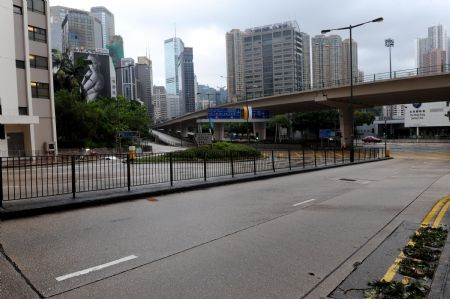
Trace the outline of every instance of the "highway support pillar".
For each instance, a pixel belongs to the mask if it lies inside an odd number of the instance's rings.
[[[224,123],[214,123],[214,140],[224,140]]]
[[[352,148],[353,134],[353,110],[355,110],[351,107],[341,107],[343,108],[339,108],[339,120],[340,124],[341,140],[341,145],[343,148],[350,149]]]
[[[253,130],[258,137],[259,140],[265,140],[266,138],[266,123],[262,122],[254,122],[253,125]]]

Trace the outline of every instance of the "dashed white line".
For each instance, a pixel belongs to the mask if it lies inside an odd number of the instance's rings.
[[[58,282],[66,280],[75,277],[87,274],[91,272],[96,271],[124,262],[137,258],[137,256],[133,255],[131,255],[126,257],[116,260],[100,265],[86,269],[72,273],[57,277],[55,278]]]
[[[317,200],[315,199],[309,199],[311,200],[302,201],[304,202],[297,203],[293,205],[294,207],[304,204]]]

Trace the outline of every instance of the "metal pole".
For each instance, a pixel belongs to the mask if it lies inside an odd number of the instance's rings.
[[[173,186],[173,159],[172,152],[170,152],[169,154],[169,158],[170,174],[170,185]]]
[[[272,149],[272,166],[274,173],[275,171],[275,165],[274,156],[274,152]]]
[[[289,170],[292,170],[291,165],[291,153],[289,148],[288,151],[288,156]]]
[[[2,163],[3,159],[4,158],[0,157],[0,207],[4,207],[2,206],[3,198],[3,172]]]
[[[233,159],[233,155],[232,151],[230,151],[230,155],[231,169],[232,178],[234,178],[234,166]]]
[[[353,103],[353,58],[352,43],[353,45],[352,36],[352,27],[350,24],[349,28],[350,34],[350,77],[351,81],[350,88],[350,104]],[[350,162],[353,163],[354,161],[354,148],[353,144],[354,140],[354,115],[352,115],[352,134],[350,140],[351,141],[350,148]],[[352,112],[353,114],[353,110],[352,108]]]
[[[204,164],[204,181],[206,181],[207,177],[207,167],[206,160],[207,154],[208,153],[204,152],[204,158],[203,156]]]
[[[390,79],[392,79],[392,68],[391,53],[391,47],[390,45],[388,46],[389,50],[389,56],[390,72]]]
[[[127,168],[127,186],[129,192],[131,188],[131,177],[130,160],[131,160],[130,157],[130,152],[127,156],[127,162],[126,160],[127,164],[126,162]]]
[[[72,180],[72,193],[74,199],[75,197],[76,190],[75,171],[75,156],[72,156],[71,159],[71,164]]]

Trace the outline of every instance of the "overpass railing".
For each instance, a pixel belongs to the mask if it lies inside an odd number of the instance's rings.
[[[442,64],[440,65],[435,65],[426,67],[416,68],[409,69],[397,70],[390,72],[377,73],[373,74],[360,76],[359,74],[354,74],[353,83],[356,84],[370,83],[372,82],[381,81],[411,77],[429,75],[444,73],[450,73],[450,64]],[[316,84],[312,84],[308,86],[304,86],[303,90],[324,89],[322,88],[336,87],[350,85],[350,78],[341,78],[334,80],[320,81]]]
[[[138,157],[130,157],[126,155],[96,155],[85,156],[75,155],[16,157],[0,157],[0,204],[21,200],[52,197],[57,196],[63,199],[70,195],[75,198],[78,193],[121,189],[125,191],[140,186],[146,186],[164,184],[169,188],[179,181],[206,181],[210,178],[233,178],[237,176],[315,168],[334,165],[351,164],[349,151],[334,148],[314,149],[299,148],[282,150],[263,150],[247,152],[214,151],[206,153],[196,153],[181,151],[169,153],[151,153],[142,155]],[[356,148],[355,155],[355,162],[379,160],[385,157],[384,148],[372,147]]]

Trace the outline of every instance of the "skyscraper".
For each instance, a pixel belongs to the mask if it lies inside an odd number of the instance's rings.
[[[181,114],[193,112],[195,111],[195,79],[193,57],[193,49],[190,47],[184,47],[183,51],[179,57],[179,67],[181,82],[180,86],[181,88],[179,94],[182,100],[182,107],[180,107],[180,112]]]
[[[247,99],[278,94],[289,93],[303,89],[303,74],[302,70],[303,58],[303,50],[302,39],[299,27],[296,22],[290,21],[282,23],[253,28],[245,30],[243,38],[245,97]]]
[[[243,48],[243,32],[238,29],[234,29],[226,33],[226,49],[227,71],[227,78],[228,100],[230,102],[244,101],[244,71]]]
[[[301,32],[302,41],[303,49],[303,89],[310,89],[311,87],[311,60],[310,41],[310,37],[307,33]]]
[[[138,98],[143,102],[147,110],[149,115],[151,116],[153,115],[152,98],[152,89],[153,85],[152,74],[152,62],[148,57],[142,56],[144,57],[139,57],[136,66],[136,77]]]
[[[121,36],[119,35],[114,35],[110,41],[109,45],[107,45],[107,50],[108,48],[111,57],[116,68],[120,67],[120,62],[123,57],[124,59],[124,51],[123,40]]]
[[[136,77],[135,63],[134,59],[130,58],[122,58],[120,67],[117,71],[117,94],[123,96],[131,100],[137,100],[137,96]]]
[[[91,49],[102,48],[103,42],[102,24],[99,20],[86,11],[74,9],[70,9],[62,24],[62,44],[63,52],[72,49]]]
[[[313,88],[320,88],[339,85],[343,83],[344,74],[343,69],[343,49],[341,37],[338,35],[332,35],[328,36],[322,35],[318,35],[312,38],[312,56],[313,78]]]
[[[441,65],[445,65],[447,62],[447,51],[449,44],[449,40],[447,34],[447,30],[445,26],[439,24],[439,25],[428,27],[428,36],[425,38],[417,38],[417,66],[422,72],[426,72],[433,71],[429,68],[435,66],[439,70]],[[436,63],[435,65],[431,65],[430,63]],[[440,59],[443,57],[445,59]]]
[[[26,1],[2,1],[0,8],[0,17],[2,24],[0,28],[0,34],[2,42],[0,49],[0,78],[1,86],[0,90],[1,108],[0,141],[0,155],[4,156],[45,155],[55,153],[57,140],[55,118],[55,110],[53,88],[53,76],[51,68],[51,47],[49,43],[49,25],[50,12],[47,1],[39,0],[30,0]]]
[[[94,16],[101,22],[102,26],[103,39],[102,48],[106,48],[112,38],[115,34],[115,31],[114,16],[107,8],[102,6],[97,6],[99,7],[92,7],[91,10],[91,14]]]
[[[64,20],[70,9],[71,8],[60,6],[51,6],[50,9],[50,14],[51,40],[51,45],[52,49],[56,49],[60,51],[62,51],[62,24]]]
[[[154,123],[160,123],[166,121],[168,118],[167,111],[167,94],[165,89],[164,86],[154,86],[153,91],[152,98],[152,102],[154,109],[153,120],[154,118]]]
[[[343,78],[344,84],[350,84],[351,80],[350,81],[351,73],[352,72],[353,77],[353,81],[356,82],[358,81],[359,70],[358,67],[358,53],[357,42],[354,40],[352,40],[352,61],[353,65],[351,67],[350,62],[350,39],[346,39],[342,42],[343,48],[343,66],[342,64],[343,72]]]
[[[165,40],[165,64],[166,90],[167,94],[172,94],[179,95],[180,86],[179,67],[179,59],[180,55],[183,51],[184,47],[184,42],[179,38],[176,37]]]

